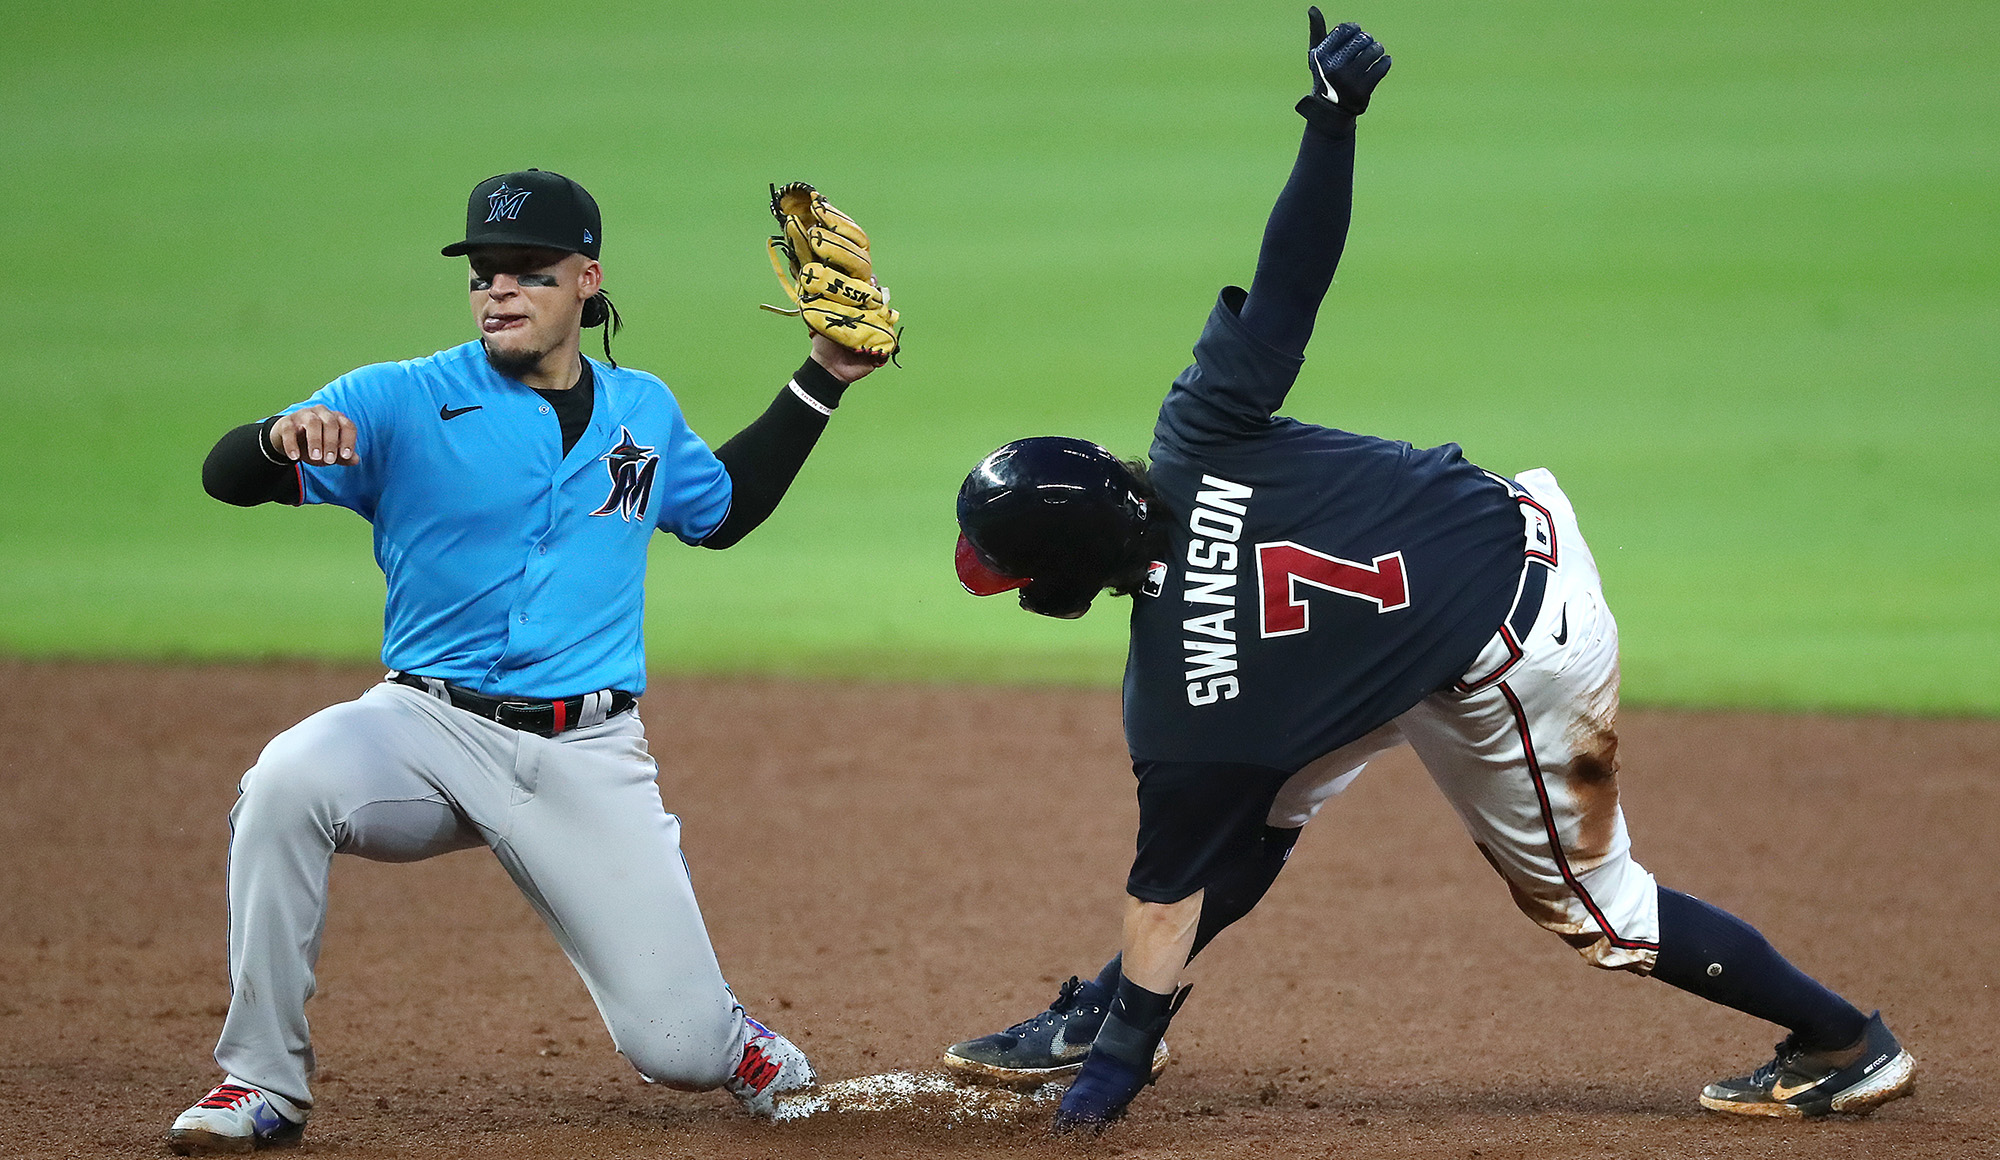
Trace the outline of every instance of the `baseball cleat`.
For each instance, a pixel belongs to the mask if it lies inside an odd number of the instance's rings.
[[[215,1153],[246,1153],[258,1148],[287,1145],[299,1141],[308,1114],[286,1099],[244,1083],[231,1076],[177,1118],[170,1129],[167,1142],[171,1151],[182,1156]]]
[[[1113,993],[1094,982],[1084,983],[1072,975],[1048,1009],[1001,1032],[951,1045],[944,1055],[945,1066],[964,1078],[1006,1084],[1036,1084],[1077,1074],[1109,1010]],[[1163,1040],[1156,1049],[1151,1064],[1151,1078],[1158,1079],[1171,1057]]]
[[[751,1115],[766,1119],[774,1118],[777,1110],[777,1097],[814,1086],[817,1081],[813,1067],[803,1052],[783,1036],[775,1033],[746,1015],[744,1020],[748,1037],[736,1069],[723,1085]]]
[[[1777,1045],[1775,1058],[1749,1075],[1706,1085],[1699,1100],[1706,1109],[1736,1114],[1808,1119],[1832,1113],[1865,1115],[1880,1105],[1913,1093],[1914,1059],[1887,1029],[1878,1012],[1871,1016],[1858,1043],[1840,1051],[1818,1052],[1802,1050],[1793,1034]]]

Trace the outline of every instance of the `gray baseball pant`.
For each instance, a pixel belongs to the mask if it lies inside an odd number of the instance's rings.
[[[719,970],[679,847],[679,819],[664,810],[637,711],[551,739],[507,728],[402,685],[384,682],[354,701],[327,708],[273,739],[244,778],[231,816],[229,965],[233,996],[214,1058],[231,1075],[309,1109],[314,1060],[304,1008],[314,990],[332,856],[341,852],[383,862],[414,861],[482,844],[490,848],[549,928],[587,986],[619,1051],[648,1079],[695,1091],[718,1087],[729,1074],[746,1038],[744,1017]]]

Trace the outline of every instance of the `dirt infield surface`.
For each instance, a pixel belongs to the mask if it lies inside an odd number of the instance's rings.
[[[1195,994],[1168,1037],[1177,1061],[1126,1122],[1093,1142],[1045,1138],[1046,1109],[965,1125],[920,1112],[828,1115],[776,1126],[747,1121],[724,1094],[679,1094],[643,1084],[615,1053],[579,980],[491,857],[476,849],[405,867],[338,859],[313,1022],[321,1066],[317,1110],[300,1155],[371,1157],[1102,1156],[1135,1157],[1992,1157],[2000,1154],[2000,723],[1634,711],[1622,722],[1625,800],[1639,857],[1664,881],[1737,910],[1803,966],[1865,1006],[1880,1006],[1918,1058],[1918,1094],[1867,1119],[1805,1124],[1725,1118],[1698,1109],[1699,1085],[1764,1061],[1778,1032],[1645,979],[1597,972],[1522,918],[1406,752],[1379,764],[1314,824],[1265,904],[1201,958]],[[674,680],[654,687],[642,707],[722,965],[749,1009],[801,1042],[829,1080],[932,1067],[943,1044],[1025,1017],[1113,950],[1135,812],[1112,693]],[[209,1054],[226,1004],[224,848],[235,780],[273,733],[379,679],[379,671],[283,665],[232,669],[0,663],[0,908],[0,1156],[159,1156],[169,1120],[217,1078]]]

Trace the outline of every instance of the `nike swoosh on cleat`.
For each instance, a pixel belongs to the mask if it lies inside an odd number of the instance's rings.
[[[1811,1082],[1794,1087],[1788,1088],[1780,1082],[1774,1082],[1771,1092],[1773,1099],[1782,1102],[1787,1102],[1816,1088],[1833,1078],[1833,1074],[1829,1074]]]
[[[1565,603],[1562,610],[1562,617],[1558,631],[1553,636],[1554,642],[1558,645],[1566,645],[1567,635],[1567,608]]]
[[[1050,1053],[1053,1059],[1066,1061],[1087,1053],[1089,1049],[1089,1044],[1073,1045],[1066,1043],[1065,1038],[1066,1026],[1059,1025],[1050,1043]]]
[[[442,420],[447,421],[476,410],[483,409],[483,405],[476,405],[467,407],[455,409],[445,406],[440,406],[439,415]]]

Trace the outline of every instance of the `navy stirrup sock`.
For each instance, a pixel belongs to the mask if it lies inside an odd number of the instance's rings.
[[[1662,887],[1658,888],[1660,949],[1652,977],[1702,998],[1769,1021],[1793,1031],[1807,1050],[1831,1050],[1849,1046],[1862,1034],[1867,1018],[1858,1009],[1789,963],[1759,932],[1738,918],[1699,899]]]

